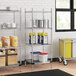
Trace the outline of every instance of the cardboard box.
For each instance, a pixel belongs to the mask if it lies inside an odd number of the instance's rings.
[[[10,49],[12,50],[7,50],[7,56],[6,61],[7,59],[6,64],[9,65],[15,65],[19,62],[16,61],[18,60],[17,57],[17,50],[15,49]]]
[[[17,55],[8,55],[7,58],[7,65],[15,65],[19,62],[17,62],[18,58],[17,60]]]
[[[0,57],[0,68],[2,66],[6,66],[6,61],[5,57]]]

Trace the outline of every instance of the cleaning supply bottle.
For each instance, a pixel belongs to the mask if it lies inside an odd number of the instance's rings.
[[[41,42],[44,46],[44,44],[48,44],[48,33],[43,33],[41,34],[42,38]]]
[[[29,44],[33,44],[31,43],[36,44],[36,33],[31,34],[33,33],[29,33]]]
[[[43,33],[38,33],[38,44],[41,44],[41,34]]]

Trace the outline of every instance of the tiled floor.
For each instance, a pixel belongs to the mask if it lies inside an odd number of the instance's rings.
[[[36,71],[49,70],[51,69],[51,64],[37,64],[33,66],[35,68],[33,70],[32,67],[31,69],[32,65],[30,65],[24,66],[23,64],[22,68],[22,72],[20,72],[20,67],[16,67],[2,68],[0,70],[0,75],[14,74],[18,73],[31,72],[33,71],[31,70]],[[69,61],[67,66],[64,66],[63,63],[55,62],[52,63],[52,69],[59,69],[69,73],[75,76],[76,76],[76,61]]]

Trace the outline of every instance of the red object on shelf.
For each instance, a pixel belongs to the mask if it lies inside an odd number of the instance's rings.
[[[48,55],[48,53],[40,53],[37,55]]]

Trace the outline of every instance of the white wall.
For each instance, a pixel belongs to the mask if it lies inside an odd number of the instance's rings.
[[[51,7],[52,9],[52,13],[53,11],[52,15],[52,19],[53,31],[53,57],[58,57],[59,55],[59,47],[58,49],[59,45],[58,47],[59,43],[58,41],[60,37],[61,38],[75,38],[76,36],[75,35],[76,33],[74,32],[55,32],[55,0],[0,0],[0,9],[4,8],[8,6],[10,6],[12,10],[13,9],[17,9],[22,8],[23,13],[24,12],[24,8],[28,9],[26,10],[31,10],[31,8],[35,8],[33,9],[37,10],[35,9],[40,10],[44,8],[46,10],[50,10]],[[26,59],[25,58],[25,51],[23,47],[21,51],[22,53],[22,60]],[[22,12],[22,28],[24,28],[24,16]],[[51,51],[50,53],[50,47],[48,53],[49,51],[49,58],[51,54],[50,55]],[[24,38],[25,38],[23,33],[22,36]],[[22,42],[23,44],[24,39],[21,40],[23,40]],[[31,50],[31,49],[32,48],[28,49]],[[28,52],[27,55],[28,57]]]

